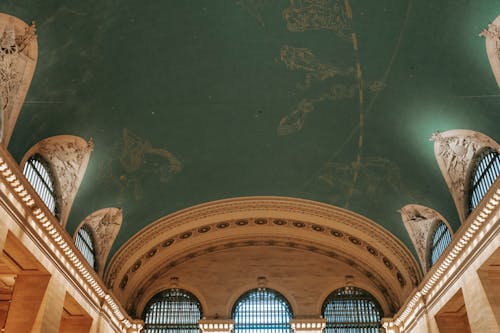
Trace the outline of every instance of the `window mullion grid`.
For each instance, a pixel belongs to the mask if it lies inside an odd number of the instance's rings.
[[[471,184],[471,196],[469,206],[469,211],[472,211],[476,207],[487,192],[489,188],[500,174],[500,155],[495,152],[489,152],[481,161],[477,166]]]

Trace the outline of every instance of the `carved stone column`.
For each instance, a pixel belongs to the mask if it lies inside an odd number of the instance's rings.
[[[234,327],[234,320],[230,319],[203,319],[199,320],[199,326],[202,333],[231,333]]]
[[[294,333],[322,333],[324,329],[326,324],[326,320],[322,318],[306,318],[302,319],[291,319],[291,326]]]
[[[499,332],[500,327],[495,318],[494,309],[488,299],[487,294],[488,291],[484,289],[476,272],[473,273],[465,277],[464,276],[462,291],[470,327],[472,333],[489,332]]]

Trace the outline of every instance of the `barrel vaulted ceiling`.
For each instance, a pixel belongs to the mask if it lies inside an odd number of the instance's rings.
[[[124,220],[113,251],[146,225],[170,213],[207,201],[242,196],[285,196],[315,200],[352,210],[377,222],[413,248],[397,210],[410,202],[431,207],[447,218],[456,230],[459,224],[453,202],[435,160],[430,136],[433,132],[461,128],[482,132],[498,141],[500,98],[488,61],[483,38],[477,34],[500,13],[498,0],[467,1],[463,0],[230,0],[142,1],[120,0],[59,1],[3,0],[0,11],[37,24],[39,54],[36,72],[8,148],[19,162],[27,150],[37,142],[53,135],[70,134],[93,139],[95,147],[86,174],[73,206],[68,225],[70,233],[88,214],[105,207],[122,207]]]

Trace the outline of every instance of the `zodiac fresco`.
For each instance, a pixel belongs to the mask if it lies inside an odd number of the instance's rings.
[[[104,176],[111,179],[120,189],[120,198],[124,196],[128,190],[132,190],[134,199],[138,200],[142,198],[142,187],[146,177],[152,177],[161,183],[166,183],[170,180],[172,176],[180,172],[183,167],[182,163],[171,153],[165,149],[153,147],[151,143],[126,128],[122,130],[122,141],[115,145],[113,156],[119,157],[109,161],[102,167]]]
[[[295,109],[289,114],[282,118],[278,126],[277,132],[279,136],[288,135],[301,130],[307,115],[315,110],[315,104],[327,100],[336,101],[334,100],[348,99],[353,98],[356,92],[357,86],[353,84],[349,85],[339,84],[333,84],[327,91],[316,98],[312,99],[304,99],[300,101]]]
[[[334,77],[338,75],[352,75],[353,71],[354,71],[352,67],[346,68],[344,69],[338,68],[330,64],[320,62],[310,49],[293,47],[285,45],[281,49],[280,54],[280,58],[286,65],[288,69],[295,71],[300,70],[306,72],[304,83],[298,83],[297,87],[301,89],[306,89],[311,87],[311,83],[315,80],[323,81]]]
[[[335,190],[331,192],[337,194],[330,198],[331,202],[339,205],[344,203],[339,202],[343,197],[345,200],[345,194],[353,191],[360,192],[370,200],[375,201],[379,198],[382,198],[387,188],[391,188],[396,191],[402,186],[399,168],[397,164],[385,158],[377,156],[369,156],[363,158],[359,166],[359,181],[357,184],[353,181],[354,165],[357,162],[348,163],[326,162],[316,180],[331,189]]]
[[[332,30],[340,36],[346,36],[350,28],[350,22],[343,4],[341,0],[290,0],[290,6],[283,11],[283,17],[287,24],[287,30],[294,32],[301,32],[309,30]]]
[[[255,18],[261,27],[265,27],[265,22],[262,13],[265,8],[272,3],[273,0],[237,0],[236,4],[246,10],[248,14]]]
[[[350,79],[351,83],[333,83],[326,87],[326,91],[314,97],[301,99],[296,107],[292,112],[281,119],[277,130],[277,134],[282,136],[291,134],[301,130],[305,121],[307,115],[315,110],[315,104],[328,100],[332,101],[353,98],[357,87],[353,82],[354,76],[354,69],[351,67],[343,68],[335,66],[329,63],[321,62],[310,49],[293,47],[285,44],[281,49],[280,54],[280,59],[291,71],[300,71],[305,72],[305,76],[304,81],[296,84],[297,89],[302,90],[308,90],[315,82],[328,82],[339,75]]]

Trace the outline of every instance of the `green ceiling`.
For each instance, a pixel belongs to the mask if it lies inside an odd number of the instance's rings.
[[[1,11],[28,21],[37,20],[39,51],[37,70],[9,147],[18,161],[35,142],[53,135],[71,134],[94,139],[95,149],[71,214],[68,227],[71,233],[85,216],[103,207],[123,207],[124,222],[113,251],[144,226],[165,215],[196,204],[229,197],[263,195],[300,197],[346,207],[378,222],[412,247],[397,210],[407,203],[419,203],[436,209],[449,219],[455,230],[459,224],[452,201],[433,156],[433,145],[428,139],[433,132],[459,128],[474,129],[499,140],[500,98],[479,32],[500,13],[499,0],[349,0],[186,0],[180,1],[82,0],[2,0]],[[351,31],[358,40],[358,51],[354,47]],[[345,4],[351,4],[352,20]]]

